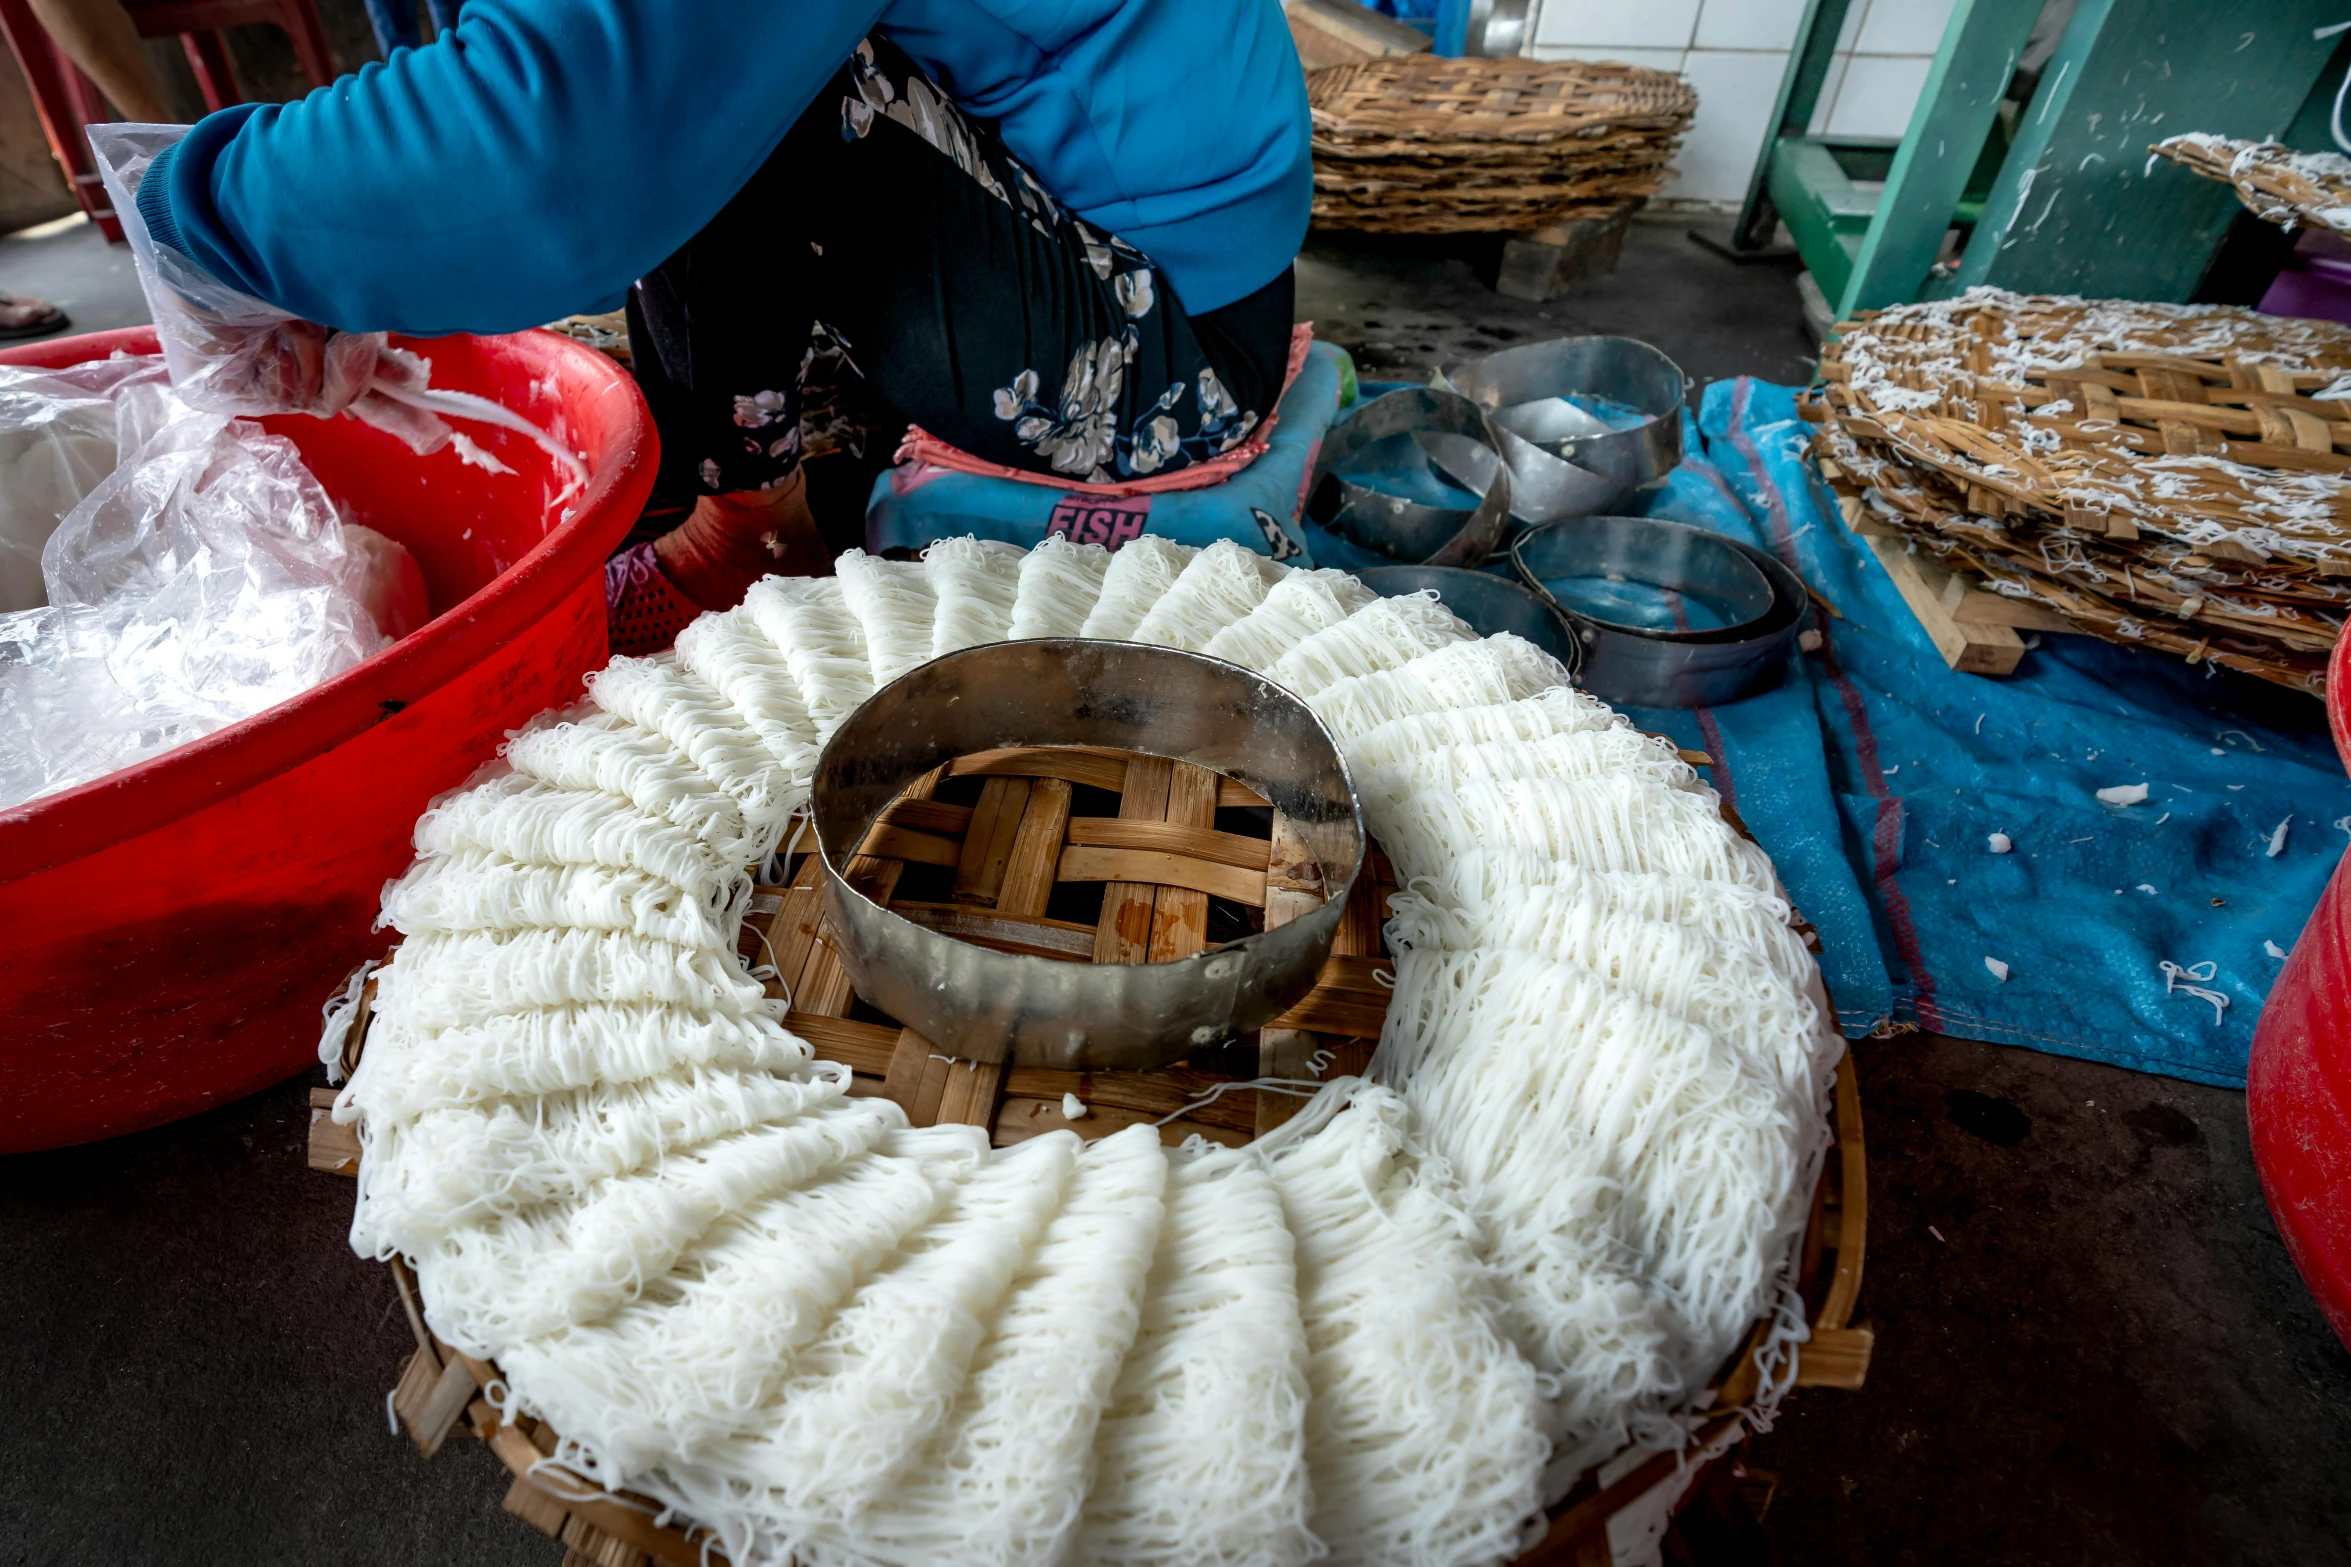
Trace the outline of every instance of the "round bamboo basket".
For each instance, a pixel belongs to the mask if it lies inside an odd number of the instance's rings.
[[[1660,189],[1675,145],[1696,110],[1696,94],[1675,75],[1622,64],[1441,57],[1420,53],[1329,67],[1309,75],[1314,166],[1313,220],[1319,227],[1397,233],[1528,231],[1574,219],[1612,216]]]
[[[985,946],[1071,961],[1170,961],[1321,904],[1320,870],[1279,814],[1245,785],[1188,763],[1106,750],[1062,748],[998,750],[962,758],[912,784],[877,822],[848,869],[852,886],[909,918]],[[756,889],[740,942],[744,958],[771,966],[770,996],[791,999],[786,1025],[824,1057],[852,1068],[852,1094],[893,1098],[915,1123],[987,1126],[997,1147],[1064,1128],[1089,1140],[1152,1121],[1171,1144],[1193,1135],[1237,1147],[1286,1122],[1304,1098],[1241,1085],[1257,1077],[1330,1078],[1361,1073],[1379,1034],[1388,1000],[1381,921],[1396,875],[1375,847],[1315,987],[1288,1012],[1258,1033],[1158,1072],[1065,1072],[955,1061],[858,1000],[825,938],[816,858],[790,843],[772,863],[780,879]],[[498,1367],[459,1353],[429,1333],[405,1266],[390,1263],[417,1345],[392,1396],[392,1410],[427,1458],[458,1432],[485,1440],[513,1474],[505,1510],[567,1547],[566,1567],[700,1567],[725,1561],[644,1497],[609,1492],[554,1463],[558,1433],[528,1416],[506,1422],[485,1396]],[[1866,1239],[1867,1175],[1859,1098],[1849,1058],[1836,1069],[1835,1148],[1823,1167],[1799,1261],[1810,1340],[1796,1351],[1793,1386],[1861,1387],[1872,1351],[1872,1328],[1856,1321]],[[1680,1498],[1710,1466],[1730,1461],[1766,1375],[1758,1359],[1768,1325],[1760,1321],[1721,1375],[1688,1453],[1627,1454],[1592,1471],[1553,1511],[1549,1528],[1518,1560],[1553,1567],[1608,1562],[1608,1521],[1669,1484]],[[312,1167],[355,1175],[359,1156],[354,1132],[327,1119],[332,1090],[313,1091]],[[372,1013],[372,979],[345,1036],[343,1068],[356,1066]],[[1086,1106],[1079,1120],[1063,1116],[1064,1094]]]

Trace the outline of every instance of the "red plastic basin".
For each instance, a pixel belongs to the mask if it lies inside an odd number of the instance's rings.
[[[290,416],[263,422],[296,443],[324,488],[361,522],[405,544],[421,565],[437,616],[425,627],[322,686],[211,736],[76,789],[0,812],[0,1153],[86,1142],[174,1120],[288,1077],[314,1061],[322,1003],[340,976],[391,939],[371,931],[382,885],[409,861],[412,826],[431,796],[461,782],[517,726],[546,707],[574,700],[607,653],[602,563],[639,513],[652,481],[657,442],[636,383],[605,356],[553,333],[411,342],[433,362],[433,384],[492,397],[525,414],[586,456],[592,479],[559,522],[541,504],[557,488],[552,461],[529,440],[478,427],[467,432],[515,472],[492,475],[445,450],[425,459],[357,421]],[[0,353],[0,364],[58,366],[123,351],[155,352],[151,330],[63,338]]]
[[[2259,1018],[2248,1071],[2247,1108],[2253,1153],[2268,1204],[2293,1261],[2339,1337],[2351,1347],[2351,857],[2334,874],[2281,971]],[[2328,668],[2327,705],[2337,751],[2351,767],[2351,636],[2339,641]]]

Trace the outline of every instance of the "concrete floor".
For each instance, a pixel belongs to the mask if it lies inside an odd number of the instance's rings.
[[[1871,1224],[1863,1313],[1879,1334],[1867,1388],[1797,1393],[1751,1460],[1780,1478],[1763,1529],[1777,1563],[2324,1564],[2351,1560],[2351,1356],[2328,1333],[2281,1251],[2249,1164],[2241,1095],[1995,1046],[1916,1035],[1856,1045],[1871,1158]],[[480,1445],[459,1441],[428,1465],[385,1427],[383,1403],[409,1342],[386,1271],[348,1252],[349,1182],[305,1170],[306,1083],[296,1081],[182,1125],[94,1147],[0,1161],[0,1389],[0,1567],[59,1564],[557,1564],[561,1552],[497,1510],[504,1474]],[[1623,331],[1660,344],[1695,375],[1801,376],[1808,360],[1786,267],[1732,268],[1662,224],[1636,227],[1619,274],[1548,306],[1500,300],[1477,285],[1475,261],[1428,245],[1312,246],[1301,267],[1301,312],[1359,354],[1367,375],[1401,377],[1465,351],[1564,331]],[[56,292],[120,303],[119,285],[68,273]],[[15,241],[0,241],[0,288],[33,289],[7,271]]]
[[[0,239],[0,293],[43,298],[67,312],[71,332],[95,332],[146,323],[149,317],[127,245],[109,245],[96,227],[77,215]]]

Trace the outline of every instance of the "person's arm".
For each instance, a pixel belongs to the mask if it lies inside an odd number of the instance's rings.
[[[211,115],[148,170],[136,204],[155,239],[187,256],[220,281],[309,320],[352,332],[504,332],[615,303],[627,286],[682,246],[750,177],[883,9],[878,0],[470,0],[454,32],[286,105],[239,106]]]
[[[132,20],[120,0],[29,0],[37,20],[75,65],[95,82],[108,100],[130,121],[167,124],[175,118],[166,105],[162,88]]]

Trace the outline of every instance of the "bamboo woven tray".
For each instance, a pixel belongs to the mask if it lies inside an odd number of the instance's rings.
[[[1526,231],[1580,217],[1609,217],[1660,189],[1673,148],[1695,111],[1696,94],[1671,74],[1621,64],[1415,55],[1329,67],[1308,76],[1315,166],[1314,220],[1324,227],[1393,232]]]
[[[1838,327],[1801,414],[1819,428],[1813,450],[1830,482],[1878,520],[2002,593],[2062,617],[2070,629],[2231,667],[2315,693],[2351,600],[2351,402],[2320,394],[2351,386],[2351,329],[2214,306],[2177,306],[2015,295],[1982,288],[1960,298],[1860,313]]]
[[[2234,140],[2209,133],[2185,133],[2149,147],[2150,152],[2204,176],[2231,185],[2246,209],[2265,221],[2290,229],[2308,223],[2351,238],[2351,160],[2336,152],[2298,153],[2280,143]]]
[[[1280,818],[1248,787],[1189,764],[1091,748],[1010,749],[963,758],[913,784],[879,820],[848,869],[853,886],[905,916],[987,946],[1071,961],[1167,961],[1321,904],[1320,871]],[[919,1126],[957,1122],[988,1127],[998,1147],[1061,1128],[1091,1140],[1151,1120],[1171,1145],[1193,1135],[1236,1146],[1287,1121],[1303,1097],[1234,1085],[1259,1076],[1326,1079],[1362,1071],[1387,1007],[1380,925],[1395,880],[1384,854],[1373,849],[1315,989],[1259,1034],[1154,1073],[1069,1072],[957,1062],[858,1000],[825,939],[814,857],[786,848],[781,883],[757,888],[742,939],[745,958],[773,965],[770,996],[792,998],[786,1026],[853,1073],[851,1094],[894,1098]],[[425,1326],[406,1268],[390,1264],[418,1346],[394,1391],[391,1408],[427,1458],[460,1430],[487,1441],[514,1475],[505,1509],[569,1548],[565,1567],[702,1567],[725,1560],[655,1517],[647,1499],[612,1494],[550,1463],[558,1438],[542,1421],[503,1423],[481,1395],[498,1371],[439,1342]],[[1858,1095],[1849,1060],[1839,1065],[1834,1101],[1839,1151],[1824,1167],[1800,1261],[1812,1341],[1801,1348],[1794,1385],[1859,1388],[1871,1357],[1873,1330],[1855,1323],[1866,1233],[1866,1166]],[[1661,1454],[1600,1485],[1591,1475],[1555,1509],[1550,1530],[1520,1560],[1549,1567],[1607,1562],[1607,1520],[1677,1472],[1679,1455]],[[1739,1415],[1759,1384],[1760,1322],[1727,1371],[1692,1448],[1715,1458],[1735,1447]],[[357,1136],[328,1117],[333,1090],[314,1089],[310,1161],[314,1168],[356,1174]],[[372,979],[345,1042],[345,1070],[356,1065],[371,1014]],[[1074,1094],[1087,1112],[1074,1121],[1063,1116],[1063,1095]]]

